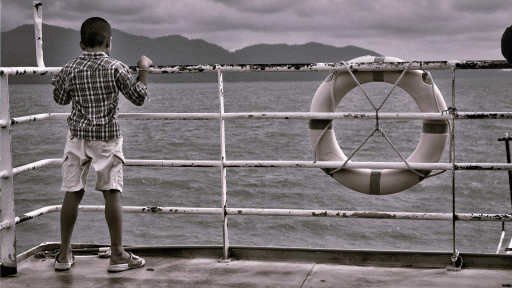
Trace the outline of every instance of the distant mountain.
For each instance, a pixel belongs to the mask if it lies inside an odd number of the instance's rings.
[[[320,63],[346,61],[364,55],[382,56],[377,52],[353,46],[337,47],[313,42],[300,45],[277,44],[273,45],[267,44],[254,45],[232,52],[214,44],[199,39],[194,41],[178,35],[155,38],[133,35],[114,29],[112,33],[112,57],[122,61],[128,65],[135,65],[140,56],[144,54],[151,58],[156,65],[222,64],[244,64],[297,63]],[[45,65],[49,67],[59,67],[64,65],[69,61],[79,56],[82,52],[79,46],[80,35],[78,31],[50,25],[43,25],[43,49]],[[33,25],[24,25],[9,31],[1,33],[1,66],[5,67],[18,66],[36,66],[34,31]],[[325,79],[327,72],[312,72],[296,73],[280,72],[278,73],[231,73],[225,76],[225,81],[319,81]],[[150,82],[204,82],[217,81],[216,73],[195,73],[182,75],[150,75]],[[10,83],[50,83],[49,76],[25,76],[23,77],[10,77]],[[510,77],[508,72],[490,70],[484,74],[479,71],[466,71],[462,74],[473,77]],[[434,75],[438,74],[443,76],[450,71],[435,71]]]
[[[236,57],[237,63],[321,63],[346,61],[360,56],[369,55],[382,56],[374,51],[368,50],[353,46],[338,47],[312,42],[300,45],[275,44],[273,45],[265,44],[253,45],[236,51],[232,54]]]
[[[283,44],[273,45],[263,44],[251,46],[232,52],[203,40],[193,40],[177,35],[155,38],[133,35],[114,29],[112,33],[112,57],[120,60],[129,65],[136,65],[136,61],[144,54],[151,58],[156,65],[221,64],[229,64],[252,63],[258,64],[281,63],[302,63],[337,62],[350,59],[364,55],[373,55],[380,56],[379,53],[353,46],[337,47],[315,43],[309,43],[301,45],[289,45]],[[78,31],[50,25],[43,25],[43,49],[45,65],[49,67],[63,66],[69,61],[79,56],[82,52],[79,46],[80,35]],[[30,25],[24,25],[9,31],[1,33],[1,66],[5,67],[20,66],[37,66],[35,55],[34,27]],[[291,73],[232,73],[226,77],[226,81],[272,80],[276,81],[299,80],[322,80],[326,77],[326,73]],[[203,74],[169,75],[151,75],[150,81],[193,82],[216,81],[218,76],[214,73]],[[48,83],[48,77],[34,76],[10,77],[10,83]]]

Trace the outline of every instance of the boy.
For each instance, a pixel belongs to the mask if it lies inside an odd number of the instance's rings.
[[[88,171],[91,165],[96,169],[96,190],[102,191],[105,201],[105,216],[111,237],[111,256],[108,272],[119,272],[144,266],[145,260],[124,250],[122,244],[122,192],[123,184],[122,167],[124,160],[122,149],[123,140],[118,121],[119,90],[133,105],[142,106],[147,96],[147,71],[153,62],[143,55],[138,62],[139,72],[137,83],[132,77],[126,65],[109,57],[111,50],[111,28],[107,21],[97,16],[84,21],[80,30],[81,37],[80,46],[83,51],[82,56],[66,64],[53,82],[54,88],[54,100],[61,105],[72,103],[71,114],[68,119],[69,129],[62,168],[63,177],[61,190],[66,191],[60,216],[61,228],[61,248],[55,259],[55,270],[69,270],[75,261],[71,251],[71,237],[78,213],[78,207],[84,195]]]

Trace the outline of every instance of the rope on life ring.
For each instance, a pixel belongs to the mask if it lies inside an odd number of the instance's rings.
[[[343,166],[335,169],[327,169],[327,173],[337,181],[348,188],[362,193],[376,195],[385,195],[400,192],[410,188],[427,178],[431,171],[416,171],[411,168],[408,163],[437,163],[441,158],[449,136],[449,122],[442,120],[423,120],[423,128],[419,142],[416,148],[409,158],[404,159],[400,153],[394,146],[379,125],[378,113],[396,86],[406,91],[413,99],[422,113],[442,112],[448,109],[439,90],[428,73],[423,71],[408,71],[409,65],[403,72],[395,71],[351,72],[353,71],[334,72],[326,78],[317,90],[312,101],[310,112],[335,112],[336,108],[346,94],[358,85],[376,112],[376,127],[357,149],[348,158],[343,152],[337,142],[332,126],[332,120],[309,120],[309,131],[311,143],[314,150],[315,161],[335,161],[344,162]],[[386,169],[382,170],[360,169],[344,169],[345,165],[352,157],[376,132],[380,132],[410,169]],[[386,82],[394,85],[379,107],[375,105],[361,87],[361,85],[370,82]],[[403,62],[403,60],[392,57],[382,57],[364,56],[348,61],[352,63],[363,62]],[[348,69],[348,64],[343,62]]]

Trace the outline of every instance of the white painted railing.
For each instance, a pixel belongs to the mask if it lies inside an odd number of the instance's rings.
[[[165,66],[150,67],[149,73],[157,74],[170,73],[218,73],[219,113],[121,113],[118,118],[128,120],[152,120],[156,121],[175,120],[220,120],[220,161],[186,160],[126,160],[126,166],[175,167],[217,167],[221,169],[221,206],[216,208],[172,207],[123,207],[123,212],[132,213],[146,213],[213,214],[222,215],[224,258],[229,258],[228,216],[243,215],[360,218],[434,220],[453,221],[453,240],[454,266],[458,254],[455,248],[455,221],[512,221],[512,216],[508,214],[465,214],[455,213],[455,170],[512,170],[512,164],[504,163],[408,163],[411,168],[419,170],[451,170],[453,175],[452,192],[453,209],[451,213],[424,213],[314,210],[280,209],[227,208],[226,169],[232,167],[275,167],[298,168],[334,168],[342,166],[344,162],[316,161],[228,161],[225,157],[225,132],[224,121],[232,119],[299,119],[376,119],[375,113],[332,113],[284,112],[224,113],[224,102],[223,73],[264,72],[347,71],[347,66],[351,69],[361,71],[402,71],[411,63],[407,62],[377,62],[373,63],[350,63],[346,66],[339,63],[219,65]],[[13,177],[18,174],[46,166],[53,166],[62,164],[62,159],[45,159],[16,168],[12,168],[11,141],[10,131],[11,126],[35,121],[68,119],[69,113],[50,113],[10,118],[8,77],[13,76],[42,75],[57,75],[62,67],[44,67],[42,48],[42,30],[39,28],[42,8],[39,2],[34,2],[36,31],[36,42],[38,67],[0,67],[1,84],[0,105],[0,181],[2,209],[2,223],[0,221],[2,274],[16,274],[17,266],[15,243],[15,224],[23,222],[47,213],[60,211],[60,205],[44,207],[16,218],[14,211]],[[460,119],[512,119],[512,112],[468,112],[460,113],[455,110],[448,113],[379,113],[379,119],[422,119],[454,121]],[[499,69],[512,68],[506,61],[417,61],[410,65],[409,70],[434,70],[447,69],[453,71],[452,90],[454,99],[455,69]],[[383,169],[409,169],[404,162],[348,162],[344,168],[351,169],[360,168]],[[104,211],[104,206],[80,206],[80,211],[91,212]],[[131,67],[132,73],[136,73],[136,67]],[[504,235],[503,229],[500,246]]]

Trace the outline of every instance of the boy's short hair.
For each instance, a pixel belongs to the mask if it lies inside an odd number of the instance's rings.
[[[81,27],[80,33],[81,35],[81,41],[86,47],[90,48],[99,47],[103,45],[106,41],[110,39],[111,35],[111,27],[109,23],[105,19],[98,17],[93,17],[84,21]]]
[[[508,63],[512,65],[512,26],[511,26],[507,28],[506,29],[502,36],[501,43],[501,49],[502,55],[506,58]]]

